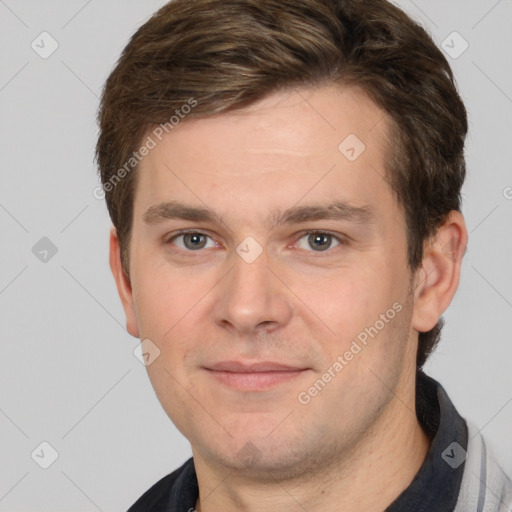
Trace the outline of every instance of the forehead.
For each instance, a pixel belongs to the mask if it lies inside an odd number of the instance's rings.
[[[159,140],[153,135],[156,145],[140,164],[138,182],[135,198],[135,214],[140,221],[149,207],[165,201],[186,198],[188,203],[220,210],[232,207],[247,212],[250,207],[255,211],[289,207],[301,201],[324,199],[341,200],[356,207],[376,200],[378,195],[389,194],[388,185],[384,179],[389,119],[386,113],[379,108],[359,89],[333,86],[319,88],[302,88],[276,93],[242,110],[201,118],[185,119]]]

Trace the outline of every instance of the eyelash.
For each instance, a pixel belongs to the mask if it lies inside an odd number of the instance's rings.
[[[315,258],[316,257],[321,257],[325,254],[330,254],[337,248],[341,246],[347,245],[348,242],[346,238],[341,236],[336,235],[328,231],[318,230],[308,230],[300,233],[296,243],[300,240],[306,236],[313,234],[322,234],[329,235],[339,243],[339,245],[328,249],[324,251],[315,251],[311,250],[305,252],[310,252],[316,254]],[[206,233],[200,231],[194,230],[183,230],[176,233],[166,240],[165,243],[170,245],[173,241],[181,236],[188,234],[196,234],[200,235],[205,236],[213,240],[211,236]],[[193,254],[195,252],[199,253],[203,251],[200,250],[194,251],[188,250],[184,250],[178,247],[178,250]]]

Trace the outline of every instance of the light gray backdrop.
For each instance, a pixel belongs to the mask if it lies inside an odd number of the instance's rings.
[[[2,247],[0,254],[1,361],[0,367],[0,511],[122,511],[158,479],[180,465],[191,455],[190,447],[160,407],[143,366],[133,353],[139,342],[125,332],[124,316],[108,265],[108,234],[110,223],[104,203],[92,195],[98,182],[92,156],[97,134],[95,115],[102,85],[132,33],[165,0],[76,0],[58,1],[0,0],[0,96],[1,118],[0,155],[0,220]],[[477,424],[512,474],[512,266],[512,140],[512,1],[404,0],[398,4],[425,25],[448,55],[470,115],[470,133],[467,145],[468,178],[464,188],[464,211],[470,236],[459,292],[445,317],[444,340],[426,370],[443,383],[463,416]]]

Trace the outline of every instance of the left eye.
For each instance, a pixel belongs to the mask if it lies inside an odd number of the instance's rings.
[[[315,252],[324,252],[331,248],[333,240],[338,245],[340,245],[340,240],[332,234],[324,232],[311,232],[306,234],[300,238],[298,244],[300,244],[300,241],[305,239],[309,247],[313,247]],[[304,249],[304,247],[300,247],[298,248]]]

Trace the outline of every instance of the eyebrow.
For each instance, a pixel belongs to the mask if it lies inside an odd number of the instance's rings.
[[[342,220],[359,224],[370,224],[375,220],[375,214],[373,209],[366,205],[360,206],[354,206],[342,201],[336,201],[327,204],[295,206],[284,211],[276,210],[269,215],[267,222],[268,229],[287,224],[297,224],[309,221],[324,220]],[[224,224],[220,216],[211,208],[188,205],[174,200],[157,204],[149,207],[143,215],[142,220],[149,225],[160,223],[166,220],[173,219]]]

